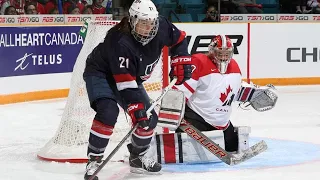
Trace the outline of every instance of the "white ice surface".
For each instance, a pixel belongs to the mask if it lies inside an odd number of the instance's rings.
[[[5,105],[0,106],[0,180],[83,180],[84,164],[72,164],[64,163],[44,162],[37,159],[36,154],[39,150],[54,134],[59,124],[61,115],[65,104],[65,99],[57,99],[59,100],[42,101]],[[293,86],[289,87],[278,87],[279,91],[279,100],[277,106],[271,111],[260,113],[253,110],[247,111],[235,108],[232,116],[232,120],[235,125],[249,125],[252,129],[251,137],[280,139],[285,140],[301,141],[320,145],[320,110],[319,106],[320,96],[320,86]],[[315,160],[296,165],[280,167],[241,169],[237,170],[233,169],[226,169],[221,171],[194,173],[190,172],[176,173],[171,173],[165,172],[161,175],[155,176],[132,176],[128,175],[128,165],[121,163],[110,163],[101,171],[100,180],[133,179],[143,179],[162,180],[166,179],[177,180],[183,180],[192,179],[203,180],[207,179],[214,180],[316,180],[320,179],[320,158]],[[308,156],[308,151],[303,154]]]

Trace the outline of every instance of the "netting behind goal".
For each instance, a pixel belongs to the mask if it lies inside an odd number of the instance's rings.
[[[110,21],[109,22],[97,23],[90,22],[88,25],[85,41],[73,69],[69,93],[60,124],[53,138],[39,151],[38,156],[41,159],[50,161],[78,163],[85,162],[87,159],[86,154],[90,129],[95,113],[90,107],[85,86],[85,83],[83,79],[83,73],[85,66],[86,58],[97,45],[104,40],[104,38],[108,30],[118,22]],[[161,92],[163,85],[167,84],[167,78],[163,78],[163,74],[167,74],[167,63],[163,63],[163,57],[155,68],[150,79],[143,84],[150,97],[155,99]],[[114,144],[122,139],[129,130],[130,126],[129,117],[121,110],[112,136],[109,144]]]

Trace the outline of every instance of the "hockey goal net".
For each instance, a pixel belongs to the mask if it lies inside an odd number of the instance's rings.
[[[86,153],[88,144],[88,139],[91,126],[95,113],[90,107],[85,86],[85,83],[82,76],[85,66],[86,58],[97,45],[104,40],[107,31],[117,23],[116,21],[111,21],[107,22],[92,22],[88,23],[86,28],[87,30],[85,40],[82,48],[79,54],[73,69],[69,93],[60,124],[55,134],[38,153],[38,158],[43,160],[61,162],[82,163],[87,161]],[[151,77],[143,84],[151,99],[155,99],[160,94],[162,89],[168,84],[168,58],[161,58],[154,70]],[[108,147],[105,153],[106,154],[112,150],[117,143],[127,134],[131,127],[129,117],[121,109],[113,134],[110,139]],[[167,48],[163,49],[163,57],[168,57]]]

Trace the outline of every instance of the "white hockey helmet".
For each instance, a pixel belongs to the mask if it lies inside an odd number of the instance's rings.
[[[159,25],[159,21],[158,17],[159,17],[157,9],[153,2],[150,0],[135,0],[131,6],[129,10],[129,20],[132,30],[131,32],[135,39],[143,45],[145,45],[149,43],[157,34]]]
[[[229,63],[232,58],[234,52],[233,45],[233,44],[230,38],[229,38],[225,35],[216,35],[218,36],[214,37],[209,45],[208,49],[209,51],[209,55],[213,57],[213,62],[215,63],[219,70],[221,74],[222,74],[226,73],[227,69]]]

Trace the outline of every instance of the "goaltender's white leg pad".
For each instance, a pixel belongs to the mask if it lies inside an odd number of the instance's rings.
[[[217,162],[221,162],[221,160],[219,159],[196,141],[185,133],[173,133],[169,134],[159,134],[153,137],[151,142],[151,146],[147,154],[151,158],[162,164],[173,163],[194,163]],[[239,126],[234,129],[238,132],[239,142],[239,151],[236,153],[240,153],[244,151],[249,149],[249,135],[251,131],[251,128],[247,126]],[[209,138],[220,146],[225,149],[224,134],[222,130],[217,130],[215,131],[205,131],[201,133],[205,134]],[[200,138],[200,135],[194,134],[194,138]],[[202,142],[205,143],[205,141]]]
[[[161,134],[154,136],[151,142],[151,147],[147,154],[149,158],[151,158],[162,164],[175,163],[194,163],[217,162],[221,162],[221,160],[219,159],[196,141],[185,133],[173,133],[171,134]],[[224,140],[224,136],[223,131],[219,130],[211,131],[203,132],[206,136],[215,142],[221,147],[223,148],[225,147]],[[195,133],[195,137],[201,137],[197,136]],[[205,143],[205,141],[202,142]]]
[[[247,126],[237,126],[239,127],[235,127],[235,129],[238,134],[238,138],[239,142],[238,147],[238,153],[240,153],[244,151],[249,149],[250,148],[249,143],[249,135],[251,132],[251,127]]]
[[[162,99],[159,113],[158,118],[158,126],[165,127],[169,128],[170,130],[175,131],[179,126],[182,119],[184,115],[185,103],[185,97],[183,92],[178,90],[173,90],[173,89],[168,91],[166,95]]]

